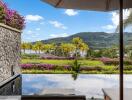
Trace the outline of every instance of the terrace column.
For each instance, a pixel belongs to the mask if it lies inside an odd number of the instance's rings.
[[[120,48],[120,60],[119,58],[120,64],[120,91],[119,89],[120,93],[120,100],[124,100],[124,95],[123,90],[124,92],[124,88],[123,84],[124,86],[123,81],[123,63],[124,59],[123,61],[124,55],[124,45],[123,32],[123,0],[119,0],[119,34],[120,40],[119,38]]]

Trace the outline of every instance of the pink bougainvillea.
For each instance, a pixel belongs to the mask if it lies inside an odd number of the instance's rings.
[[[21,30],[25,27],[25,21],[24,17],[17,13],[17,11],[9,9],[6,4],[1,1],[0,2],[0,23],[3,23],[14,28]]]

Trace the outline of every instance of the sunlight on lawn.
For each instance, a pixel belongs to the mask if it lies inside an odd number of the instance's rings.
[[[22,58],[21,63],[25,63],[23,64],[28,63],[43,63],[50,64],[63,65],[68,65],[73,64],[71,63],[75,60],[49,60],[35,59],[23,59]],[[79,60],[79,62],[80,62],[82,66],[95,66],[104,65],[101,61],[97,61],[87,60]]]

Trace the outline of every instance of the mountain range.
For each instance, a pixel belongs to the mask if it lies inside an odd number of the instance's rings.
[[[95,49],[99,49],[111,47],[111,46],[116,45],[118,46],[119,42],[119,33],[113,33],[97,32],[82,32],[66,37],[62,37],[54,38],[46,40],[42,40],[42,42],[47,43],[58,43],[56,44],[61,43],[67,43],[72,42],[72,39],[76,37],[79,37],[83,39],[85,43],[87,43],[90,48]],[[131,45],[132,43],[132,33],[124,33],[124,41],[125,45]]]

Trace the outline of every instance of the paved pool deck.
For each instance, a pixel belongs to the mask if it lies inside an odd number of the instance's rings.
[[[0,96],[0,100],[21,100],[21,96]]]

